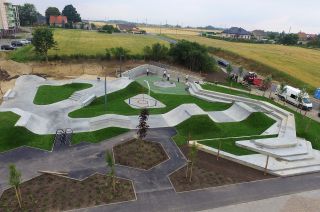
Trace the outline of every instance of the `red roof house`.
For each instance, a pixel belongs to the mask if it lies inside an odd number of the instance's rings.
[[[58,16],[50,16],[50,17],[49,21],[50,25],[59,26],[63,26],[67,23],[68,23],[67,17],[65,16],[61,16],[62,15]]]

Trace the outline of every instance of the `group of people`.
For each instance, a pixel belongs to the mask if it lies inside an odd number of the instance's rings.
[[[166,81],[170,81],[170,76],[171,78],[170,72],[169,74],[165,68],[163,72],[163,77],[161,78],[166,79],[168,80]],[[189,81],[189,77],[188,73],[185,77],[185,81],[186,83]],[[148,68],[147,68],[146,72],[147,76],[149,76],[150,72]],[[177,79],[177,81],[180,82],[180,78],[178,74]]]

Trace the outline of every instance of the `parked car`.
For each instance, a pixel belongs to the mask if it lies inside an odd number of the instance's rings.
[[[9,45],[2,45],[1,48],[1,50],[15,50],[15,48],[13,46]]]
[[[311,102],[308,94],[306,93],[304,93],[301,97],[301,99],[299,99],[299,95],[300,95],[302,91],[300,89],[289,86],[285,86],[284,88],[284,92],[282,94],[279,90],[281,89],[278,89],[278,95],[281,100],[286,101],[297,107],[307,110],[312,110],[313,106],[312,102]]]
[[[28,45],[32,43],[31,42],[25,39],[21,40],[18,41],[20,42],[24,45]]]
[[[24,44],[19,41],[12,41],[11,44],[13,47],[22,47],[23,45]]]

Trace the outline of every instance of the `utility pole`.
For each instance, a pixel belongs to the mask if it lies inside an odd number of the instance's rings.
[[[122,59],[123,55],[120,55],[120,77],[122,77]]]
[[[107,76],[106,78],[107,74],[108,73],[104,73],[105,75],[104,84],[105,98],[105,110],[107,110],[107,78],[106,80]],[[104,70],[104,66],[102,66],[103,72],[104,72],[105,68]]]

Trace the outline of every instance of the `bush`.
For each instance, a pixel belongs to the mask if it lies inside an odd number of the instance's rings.
[[[164,45],[159,44],[161,43],[155,43],[157,44],[153,44],[152,47],[148,46],[145,47],[143,51],[146,59],[151,60],[159,61],[167,58],[168,56],[169,49]]]

